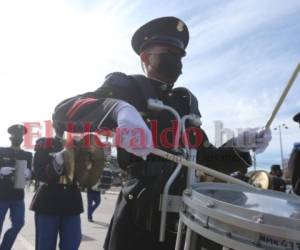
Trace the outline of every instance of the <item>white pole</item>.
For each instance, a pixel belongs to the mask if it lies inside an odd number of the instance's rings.
[[[284,167],[283,152],[282,137],[281,129],[281,125],[279,125],[279,132],[280,146],[281,160],[281,164],[282,164],[281,168],[283,169]]]

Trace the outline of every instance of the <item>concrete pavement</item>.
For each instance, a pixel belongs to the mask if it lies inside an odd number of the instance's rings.
[[[82,240],[80,248],[82,250],[96,250],[102,249],[106,233],[110,219],[114,210],[115,204],[119,190],[119,188],[114,188],[101,197],[102,198],[100,206],[97,209],[94,214],[94,224],[87,221],[86,205],[87,205],[86,197],[86,193],[82,193],[83,200],[84,204],[85,212],[81,214],[82,234]],[[34,250],[35,234],[34,217],[34,213],[31,211],[29,211],[29,206],[32,199],[34,193],[31,191],[26,191],[25,197],[25,204],[26,208],[25,215],[25,225],[18,236],[18,237],[13,248],[15,250]],[[9,212],[6,217],[2,233],[2,236],[10,225]]]

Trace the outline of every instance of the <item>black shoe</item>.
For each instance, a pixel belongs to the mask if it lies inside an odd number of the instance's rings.
[[[95,221],[91,218],[88,218],[89,223],[90,222],[94,222]]]

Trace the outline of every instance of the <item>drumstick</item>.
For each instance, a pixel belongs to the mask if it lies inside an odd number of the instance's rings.
[[[300,63],[299,63],[293,73],[287,84],[278,101],[273,111],[271,116],[266,125],[265,128],[270,128],[271,125],[277,113],[288,93],[299,72],[300,70]]]
[[[156,155],[161,157],[179,164],[181,164],[189,168],[193,168],[194,169],[199,170],[209,175],[217,178],[226,182],[227,182],[244,186],[248,188],[257,189],[245,182],[222,173],[206,167],[201,165],[185,159],[181,156],[175,155],[162,150],[157,148],[153,148],[155,149],[152,149],[152,153]]]

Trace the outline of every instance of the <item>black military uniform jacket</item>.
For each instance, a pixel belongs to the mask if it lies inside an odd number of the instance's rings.
[[[108,75],[103,85],[95,91],[67,99],[56,107],[53,117],[54,125],[59,134],[66,130],[73,132],[82,132],[87,123],[93,132],[105,127],[111,129],[117,128],[117,119],[113,111],[119,100],[127,102],[134,106],[140,113],[149,127],[153,126],[156,133],[152,132],[156,146],[168,151],[172,150],[172,137],[167,132],[164,141],[160,140],[160,134],[174,126],[175,117],[167,111],[155,112],[150,111],[147,106],[147,99],[152,98],[160,99],[166,104],[176,109],[181,116],[191,113],[200,116],[196,99],[186,88],[176,88],[171,90],[160,82],[139,75],[129,76],[122,73],[115,73]],[[104,248],[108,250],[163,249],[174,249],[173,243],[169,246],[158,244],[159,217],[158,208],[160,193],[164,184],[174,169],[174,164],[151,154],[146,161],[119,148],[118,153],[119,165],[128,172],[129,178],[119,197],[113,218],[109,229]],[[245,167],[251,162],[249,153],[236,152],[231,148],[216,148],[210,144],[204,132],[199,128],[202,132],[203,139],[200,145],[196,146],[197,152],[197,162],[225,173],[230,173]],[[185,168],[177,178],[170,190],[172,194],[181,195],[185,185]],[[191,136],[191,145],[198,139]],[[192,128],[191,124],[187,124],[188,128]]]
[[[50,215],[57,215],[61,216],[68,215],[77,215],[83,212],[83,206],[81,194],[79,189],[75,183],[72,185],[63,185],[58,183],[62,173],[56,170],[54,158],[51,154],[61,151],[64,148],[58,138],[41,138],[36,142],[34,160],[33,159],[34,172],[37,178],[41,183],[41,184],[35,194],[31,203],[30,209],[38,213]]]
[[[179,112],[181,116],[191,113],[200,115],[196,98],[186,88],[176,88],[171,90],[165,89],[161,82],[150,79],[140,75],[129,76],[118,72],[107,76],[103,85],[95,91],[76,96],[68,99],[60,103],[56,108],[53,117],[53,121],[57,132],[62,132],[67,130],[71,132],[83,132],[87,122],[90,126],[91,131],[95,131],[103,128],[115,129],[117,125],[113,110],[119,100],[126,101],[135,107],[141,114],[148,125],[151,120],[159,121],[157,125],[157,137],[164,128],[172,128],[172,122],[176,119],[168,112],[164,111],[157,113],[149,111],[147,104],[148,98],[156,98],[173,107]],[[236,151],[229,147],[221,148],[216,148],[209,142],[207,137],[202,130],[204,138],[203,143],[197,149],[199,153],[197,162],[225,173],[231,173],[242,168],[247,168],[248,166],[246,162],[250,163],[251,159],[249,154],[240,152],[237,155]],[[141,161],[141,159],[130,154],[122,152],[118,155],[122,155],[121,167],[126,168],[129,162],[137,161]],[[158,146],[161,146],[161,141],[157,138]],[[169,151],[170,148],[163,148]]]
[[[295,146],[291,154],[288,164],[289,168],[291,171],[291,177],[293,192],[298,195],[300,195],[300,149],[296,147]]]
[[[15,149],[11,147],[1,147],[0,150],[0,168],[3,167],[15,167],[16,161],[17,160],[26,160],[27,162],[27,168],[31,170],[32,158],[32,154],[29,152],[25,151],[21,149]],[[22,189],[14,189],[14,174],[12,174],[8,176],[4,176],[0,177],[0,201],[16,200],[20,200],[24,199],[24,190]]]

